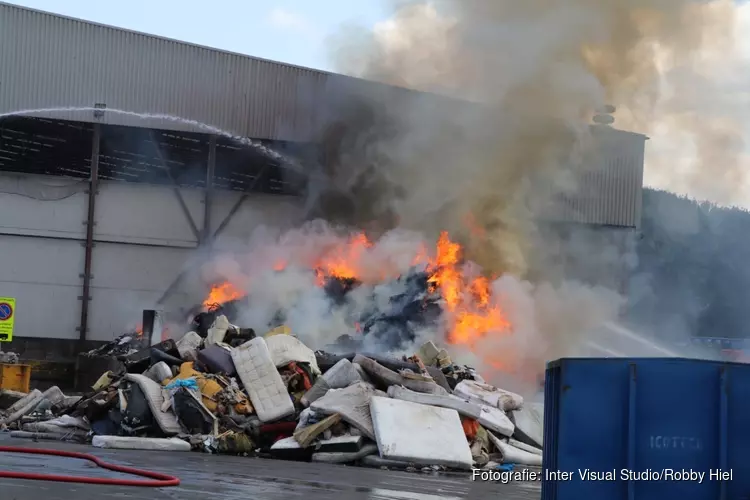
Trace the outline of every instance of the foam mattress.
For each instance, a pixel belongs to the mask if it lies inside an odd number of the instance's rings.
[[[130,437],[112,436],[94,436],[92,442],[92,446],[100,448],[125,449],[138,450],[161,451],[191,451],[190,444],[177,438],[164,439],[160,438]]]
[[[232,350],[232,359],[236,368],[239,378],[247,391],[259,419],[263,422],[271,422],[294,414],[295,408],[291,398],[272,358],[264,338],[257,337]]]
[[[297,362],[308,363],[314,375],[318,375],[321,373],[314,352],[296,338],[290,335],[281,334],[265,337],[266,344],[273,360],[277,367],[285,366],[292,362]]]
[[[145,376],[138,374],[126,374],[125,379],[138,385],[147,401],[152,414],[158,425],[164,434],[169,436],[178,434],[182,432],[181,426],[175,414],[170,410],[163,412],[162,408],[164,401],[162,386]]]
[[[382,458],[421,464],[438,465],[470,470],[473,463],[471,451],[466,439],[458,412],[452,409],[429,406],[411,402],[375,396],[370,401],[371,414],[378,447]]]

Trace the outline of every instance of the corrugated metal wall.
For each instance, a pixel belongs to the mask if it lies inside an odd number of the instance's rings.
[[[255,138],[306,141],[313,127],[314,111],[326,79],[325,73],[230,53],[35,11],[7,4],[0,4],[0,113],[28,109],[64,107],[90,107],[103,102],[107,107],[141,113],[173,115],[209,124],[237,135]],[[161,119],[149,119],[106,112],[102,123],[132,125],[186,131],[208,131],[193,124]],[[49,113],[43,116],[91,122],[92,111],[85,112]]]
[[[569,191],[557,197],[556,201],[548,206],[542,217],[547,220],[554,221],[625,227],[640,227],[644,158],[646,136],[605,127],[591,126],[593,144],[582,165],[577,169],[575,182]]]
[[[109,109],[99,121],[105,123],[188,131],[211,132],[195,122],[208,123],[233,134],[251,138],[306,142],[320,140],[322,127],[347,105],[347,98],[369,101],[374,107],[401,110],[400,101],[414,96],[414,92],[341,76],[230,53],[35,11],[0,2],[0,113],[28,109],[55,107],[89,107],[102,102]],[[583,223],[636,227],[639,221],[643,172],[643,136],[609,129],[597,133],[598,153],[589,163],[595,166],[581,173],[576,192],[566,195],[545,214],[545,218]],[[112,113],[112,108],[144,113],[179,116],[193,121],[184,123],[158,118],[149,119]],[[94,122],[93,111],[52,113],[46,116]]]

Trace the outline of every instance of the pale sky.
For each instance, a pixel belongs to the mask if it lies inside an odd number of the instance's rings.
[[[381,0],[146,0],[10,0],[10,3],[105,24],[254,56],[318,69],[331,70],[327,39],[330,35],[334,35],[348,22],[370,27],[388,17]]]

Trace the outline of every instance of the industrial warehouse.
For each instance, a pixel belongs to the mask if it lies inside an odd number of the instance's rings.
[[[0,167],[7,179],[2,186],[3,213],[12,214],[2,225],[3,255],[13,255],[14,266],[4,268],[0,281],[11,283],[19,306],[11,348],[47,358],[49,352],[73,354],[72,340],[108,341],[131,322],[134,315],[165,302],[190,257],[199,246],[246,238],[254,227],[268,220],[292,226],[304,216],[297,196],[305,171],[281,166],[277,160],[224,134],[250,139],[296,158],[300,164],[324,156],[326,144],[316,143],[344,99],[372,101],[386,97],[395,106],[414,92],[357,80],[19,8],[2,5],[0,113],[59,108],[64,110],[3,117]],[[644,136],[607,129],[625,147],[611,148],[594,180],[598,195],[571,201],[563,220],[613,229],[635,230],[638,226],[643,168]],[[23,312],[26,301],[33,303],[35,313]],[[161,114],[180,119],[158,119]]]
[[[163,469],[138,451],[175,452],[188,468],[151,476],[139,486],[174,488],[180,498],[196,498],[201,478],[189,478],[186,471],[204,468],[192,455],[233,455],[280,483],[296,484],[296,474],[334,477],[342,464],[388,470],[407,484],[415,471],[436,482],[410,494],[457,499],[434,492],[464,489],[439,474],[458,471],[466,479],[479,469],[529,477],[599,456],[588,451],[576,454],[573,426],[584,422],[599,442],[620,430],[591,420],[589,400],[599,398],[611,413],[635,414],[636,398],[688,376],[690,360],[676,360],[666,376],[653,359],[630,362],[619,345],[592,342],[574,354],[605,357],[547,361],[566,339],[550,339],[551,351],[543,351],[541,336],[522,339],[525,329],[500,299],[510,295],[510,310],[525,284],[481,271],[463,259],[472,248],[445,229],[425,236],[396,224],[370,232],[354,214],[368,201],[361,191],[327,193],[327,181],[355,163],[345,148],[369,149],[364,139],[396,110],[439,109],[459,117],[477,103],[285,64],[0,3],[0,253],[6,262],[0,273],[0,426],[12,439],[0,441],[0,452],[35,453],[9,446],[28,438],[57,449],[91,443],[112,462]],[[533,217],[541,235],[556,234],[561,242],[586,237],[586,248],[625,255],[640,231],[646,136],[614,127],[614,107],[598,113],[587,131],[593,143],[568,190],[560,189]],[[586,293],[608,303],[628,294],[627,267],[561,247],[552,256],[562,275],[587,282]],[[534,498],[559,498],[589,490],[543,481],[531,486],[483,485],[479,493]],[[693,388],[708,398],[713,386],[738,390],[745,371],[712,365]],[[630,343],[635,336],[606,313],[600,323]],[[636,437],[629,434],[621,454],[634,470]],[[116,494],[123,481],[109,476],[98,480],[106,494]],[[379,495],[368,490],[368,498],[410,498],[385,485]],[[670,350],[639,340],[652,356],[673,356]],[[357,219],[343,233],[331,213]],[[567,420],[554,413],[571,405],[581,409]],[[655,448],[662,448],[667,431],[653,429]],[[359,487],[336,484],[337,493],[360,494]],[[621,386],[627,389],[631,407],[621,408]],[[2,478],[49,480],[9,472]],[[306,473],[286,463],[312,462]],[[568,389],[586,384],[597,394]],[[706,447],[705,432],[690,438]],[[8,387],[5,381],[18,375],[22,382]],[[320,495],[311,479],[303,486]],[[728,420],[726,400],[720,418]]]

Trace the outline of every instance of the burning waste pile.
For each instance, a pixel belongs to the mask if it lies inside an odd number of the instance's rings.
[[[142,335],[125,335],[89,355],[117,357],[119,366],[103,374],[89,393],[78,399],[64,397],[56,387],[47,392],[5,396],[17,399],[1,413],[0,423],[14,436],[90,441],[97,447],[179,450],[400,468],[451,468],[492,467],[501,462],[541,466],[542,408],[514,393],[489,385],[475,369],[457,364],[442,343],[424,339],[424,332],[445,331],[445,345],[471,344],[473,336],[511,329],[500,308],[490,300],[489,281],[476,274],[462,272],[460,247],[442,233],[435,252],[418,251],[405,270],[393,276],[379,267],[375,283],[368,283],[367,273],[356,273],[351,253],[366,252],[372,245],[360,234],[347,240],[348,256],[333,248],[307,269],[318,290],[324,291],[332,315],[341,314],[353,325],[348,333],[339,332],[325,350],[313,351],[286,321],[293,310],[272,310],[270,331],[261,336],[253,329],[232,325],[255,296],[226,282],[214,287],[184,337],[144,347]],[[274,266],[274,273],[281,276],[295,266],[292,259]],[[377,296],[382,285],[399,292],[382,301]],[[409,350],[408,355],[386,354]],[[352,301],[366,305],[353,308]]]

